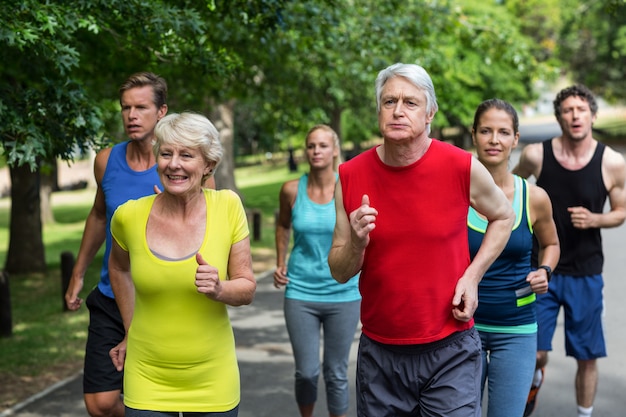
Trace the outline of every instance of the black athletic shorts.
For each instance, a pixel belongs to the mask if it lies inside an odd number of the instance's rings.
[[[421,345],[388,345],[379,343],[362,334],[360,340],[357,364],[357,413],[358,417],[418,416],[481,417],[481,374],[482,370],[481,341],[475,327],[468,330],[455,333],[439,341]]]
[[[116,370],[109,355],[109,351],[124,339],[125,331],[122,318],[116,303],[115,299],[105,296],[96,286],[87,297],[86,304],[90,314],[84,364],[83,393],[94,393],[118,390],[122,390],[123,382],[123,373]]]

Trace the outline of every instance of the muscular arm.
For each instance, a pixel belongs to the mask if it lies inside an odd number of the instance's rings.
[[[619,153],[607,147],[603,159],[602,169],[603,171],[603,178],[609,179],[606,181],[610,205],[610,211],[601,215],[597,227],[608,228],[620,226],[626,218],[626,190],[625,186],[626,176],[626,163],[623,156]]]
[[[482,243],[474,258],[458,282],[453,300],[453,314],[458,320],[465,321],[470,320],[478,304],[478,284],[491,264],[501,253],[509,238],[515,218],[514,212],[508,200],[500,188],[496,185],[487,169],[477,160],[473,158],[471,169],[470,204],[476,211],[486,217],[488,223]]]
[[[65,296],[66,304],[69,310],[77,310],[82,305],[82,299],[78,296],[83,287],[84,280],[84,276],[88,267],[93,260],[96,254],[104,242],[106,237],[106,212],[105,197],[101,185],[111,149],[108,148],[101,151],[96,155],[94,163],[94,175],[97,187],[94,202],[86,220],[82,238],[76,261],[72,273]]]
[[[328,258],[329,265],[332,276],[340,283],[344,283],[357,274],[361,269],[366,248],[369,243],[369,234],[375,227],[377,211],[369,205],[369,199],[367,195],[362,196],[362,205],[347,216],[343,203],[341,181],[336,184],[335,193],[336,221],[331,247]]]
[[[537,179],[540,173],[543,160],[543,147],[542,143],[528,144],[522,151],[517,165],[513,168],[512,173],[524,178],[528,178],[533,175]]]
[[[573,226],[580,229],[599,228],[610,228],[620,226],[624,221],[626,217],[626,193],[624,184],[626,177],[626,163],[622,155],[607,147],[604,153],[602,163],[602,177],[608,193],[610,208],[609,212],[601,213],[594,213],[585,207],[579,206],[568,208]]]

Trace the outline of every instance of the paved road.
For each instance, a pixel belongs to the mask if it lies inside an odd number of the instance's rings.
[[[293,362],[291,349],[285,327],[282,308],[283,292],[273,288],[272,271],[259,276],[256,296],[253,305],[231,309],[231,320],[234,328],[241,375],[242,400],[240,406],[239,417],[298,416],[298,411],[293,396]],[[25,417],[80,417],[87,416],[82,399],[82,378],[80,374],[54,386],[6,412],[0,413],[0,417],[14,416]],[[357,331],[354,341],[350,364],[350,374],[354,376],[356,352],[359,334]],[[318,415],[325,415],[325,402],[322,394],[319,403]],[[352,384],[351,412],[350,416],[355,416],[354,384]]]
[[[241,417],[298,416],[292,393],[292,381],[293,369],[291,351],[284,325],[282,310],[282,293],[273,288],[270,275],[260,277],[256,299],[252,305],[232,310],[232,322],[235,329],[242,380]],[[600,383],[593,417],[622,417],[626,415],[626,356],[624,350],[626,343],[626,311],[623,296],[626,292],[626,281],[623,276],[626,269],[626,225],[603,232],[607,258],[605,269],[606,291],[606,328],[609,357],[599,361],[600,373]],[[546,374],[546,382],[540,394],[535,416],[540,417],[554,417],[575,416],[574,390],[573,386],[575,363],[573,359],[564,357],[561,319]],[[80,375],[52,390],[0,416],[39,417],[47,416],[70,417],[86,416],[81,395]],[[352,390],[350,416],[355,416],[354,399],[354,372],[358,332],[356,333],[350,362],[351,386]],[[325,403],[321,394],[317,415],[325,415]]]
[[[293,363],[282,311],[282,292],[272,288],[271,272],[258,277],[258,291],[253,305],[231,310],[242,379],[242,400],[240,410],[240,417],[298,416],[298,412],[293,397]],[[626,357],[624,353],[626,344],[626,304],[623,299],[626,292],[626,224],[618,228],[603,230],[605,252],[606,314],[605,320],[609,357],[599,361],[600,381],[593,417],[626,417]],[[549,364],[546,373],[546,381],[540,393],[535,417],[560,417],[575,416],[574,382],[575,360],[564,356],[561,318],[559,323]],[[59,384],[4,413],[0,416],[39,417],[49,416],[62,417],[86,416],[82,399],[80,374],[76,377]],[[355,417],[354,375],[356,353],[359,331],[355,335],[350,363],[351,407],[348,416]],[[326,414],[324,396],[320,395],[317,412],[318,417]],[[515,154],[512,158],[512,164],[516,163]]]
[[[525,122],[520,123],[519,129],[520,133],[520,143],[531,143],[545,140],[560,135],[561,131],[560,127],[553,117],[550,119],[544,119],[523,123]]]

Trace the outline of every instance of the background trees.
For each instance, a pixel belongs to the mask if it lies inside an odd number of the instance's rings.
[[[219,101],[230,97],[219,93],[241,66],[239,56],[227,46],[214,41],[213,23],[226,21],[234,14],[239,32],[270,29],[277,16],[272,12],[274,1],[260,1],[253,4],[238,0],[229,2],[229,8],[216,6],[212,1],[204,3],[181,1],[146,1],[142,0],[47,2],[32,0],[17,2],[2,0],[0,4],[0,61],[4,63],[0,70],[3,82],[0,86],[0,141],[11,172],[11,236],[5,269],[10,273],[44,272],[46,268],[41,234],[40,187],[42,173],[59,159],[71,161],[88,150],[102,146],[108,139],[102,126],[110,126],[120,118],[116,111],[117,87],[130,73],[142,70],[152,70],[178,82],[172,82],[172,108],[206,110],[202,104],[212,100],[218,108]],[[191,2],[201,7],[190,7]]]
[[[559,46],[558,55],[570,71],[574,79],[586,84],[609,100],[622,100],[626,95],[626,85],[624,81],[624,71],[626,67],[626,2],[622,0],[614,0],[592,1],[575,2],[563,11],[563,20],[559,36]]]
[[[301,146],[302,134],[313,124],[327,122],[339,131],[343,140],[357,146],[377,133],[373,85],[378,70],[397,61],[419,63],[431,72],[441,108],[433,123],[439,138],[444,127],[466,129],[478,102],[496,95],[518,104],[533,101],[535,82],[570,73],[575,80],[585,82],[609,98],[621,98],[625,94],[622,74],[626,47],[626,12],[623,0],[582,1],[566,0],[386,0],[235,0],[227,1],[151,0],[85,0],[50,2],[0,0],[0,146],[11,170],[12,186],[11,239],[5,269],[12,273],[45,272],[41,234],[40,189],[41,175],[53,169],[57,159],[71,161],[84,153],[123,138],[117,105],[117,86],[134,71],[152,70],[167,78],[170,88],[170,111],[192,110],[207,114],[219,128],[228,153],[217,174],[218,186],[236,189],[233,173],[235,155],[247,152],[275,151]]]

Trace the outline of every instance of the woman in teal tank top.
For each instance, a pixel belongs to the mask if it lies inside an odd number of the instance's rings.
[[[274,283],[277,288],[285,287],[284,313],[295,361],[295,395],[301,417],[312,416],[317,396],[317,387],[320,370],[320,331],[323,327],[324,345],[323,369],[329,416],[345,416],[349,406],[347,370],[350,350],[359,319],[360,299],[357,279],[352,279],[345,284],[340,284],[332,278],[327,259],[331,244],[335,221],[334,189],[337,176],[335,170],[338,163],[340,150],[337,134],[328,125],[316,125],[306,135],[306,155],[309,166],[309,173],[283,184],[280,193],[280,207],[276,230],[277,269],[274,274]],[[293,228],[293,246],[286,264],[291,234]]]
[[[503,251],[485,274],[479,286],[479,304],[474,317],[476,327],[481,337],[483,362],[482,389],[488,383],[488,417],[510,417],[523,415],[535,367],[537,327],[535,309],[535,294],[546,293],[551,270],[555,268],[560,255],[560,248],[549,197],[544,190],[523,180],[509,172],[508,165],[512,149],[516,147],[519,137],[517,113],[509,103],[493,98],[482,103],[476,110],[472,132],[473,141],[479,161],[487,168],[514,207],[516,218],[511,235]],[[480,216],[470,211],[468,218],[468,233],[471,257],[475,256],[485,232]],[[539,267],[536,271],[531,268],[532,237],[533,233],[540,246]]]

